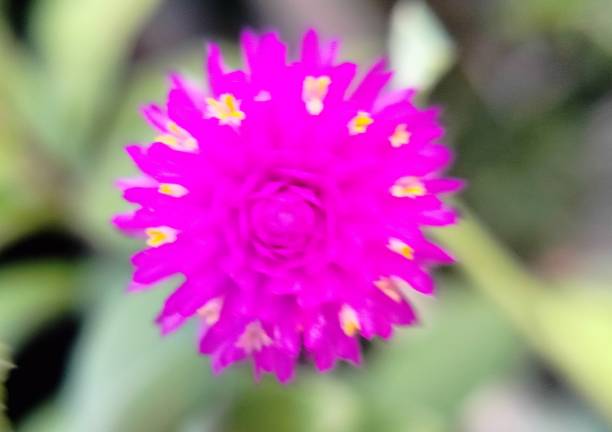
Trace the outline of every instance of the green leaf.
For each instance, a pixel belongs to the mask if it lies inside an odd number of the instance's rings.
[[[0,270],[0,340],[8,342],[12,346],[17,346],[34,331],[50,319],[63,313],[72,307],[76,299],[75,294],[76,282],[74,265],[58,262],[44,262],[42,263],[29,263],[14,265]]]
[[[591,0],[586,2],[583,12],[579,17],[579,21],[578,25],[583,31],[592,41],[600,46],[607,51],[608,55],[612,55],[612,14],[608,13],[602,13],[602,11],[608,11],[610,5],[607,0]]]
[[[21,102],[27,99],[36,100],[27,87],[28,59],[17,42],[12,36],[2,15],[0,15],[0,97],[0,168],[0,231],[0,248],[42,224],[54,219],[55,213],[48,198],[58,192],[51,188],[49,167],[42,163],[44,159],[35,153],[30,141],[35,133],[23,114]]]
[[[108,294],[88,316],[88,320],[80,336],[68,374],[69,379],[63,388],[59,400],[62,419],[59,423],[59,430],[66,432],[106,432],[110,431],[151,432],[177,430],[187,412],[202,407],[213,409],[227,403],[237,384],[237,375],[231,373],[213,379],[206,359],[197,354],[196,336],[193,328],[188,327],[178,333],[166,338],[161,337],[153,319],[162,305],[168,289],[163,287],[144,293],[129,295],[122,293],[128,277],[124,269],[97,267],[105,275],[99,288],[106,290]]]
[[[424,1],[397,2],[392,15],[390,42],[390,55],[393,67],[396,71],[394,78],[394,84],[400,87],[414,87],[422,93],[427,93],[450,68],[455,61],[455,48],[452,40],[435,15]]]
[[[159,5],[160,0],[84,0],[76,2],[69,0],[51,0],[37,3],[31,29],[38,49],[44,60],[44,69],[40,73],[41,93],[37,100],[42,103],[44,110],[43,116],[47,121],[47,143],[55,153],[70,161],[77,161],[83,147],[92,144],[104,113],[104,109],[119,94],[120,88],[118,81],[119,73],[131,50],[140,29]]]
[[[584,284],[578,290],[564,290],[542,293],[540,300],[534,303],[533,321],[531,323],[533,344],[553,365],[557,367],[574,386],[593,401],[603,414],[612,422],[612,414],[609,409],[612,405],[612,297],[608,286],[601,290],[585,289]]]
[[[63,420],[62,413],[58,408],[58,403],[55,399],[40,406],[20,423],[19,432],[64,432],[62,422]]]
[[[0,106],[12,103],[21,96],[32,96],[28,92],[28,73],[33,65],[23,46],[15,38],[10,29],[5,15],[0,12],[0,52],[2,52],[2,56],[0,56],[0,97]]]
[[[55,219],[56,213],[49,201],[53,193],[45,189],[40,180],[47,174],[44,166],[35,166],[24,148],[25,144],[25,139],[12,129],[12,122],[0,129],[0,182],[0,249],[25,234],[44,224],[49,223]],[[0,104],[0,120],[10,116],[5,115],[8,109]]]

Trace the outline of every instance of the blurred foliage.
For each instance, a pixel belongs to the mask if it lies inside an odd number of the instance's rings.
[[[76,291],[75,270],[73,266],[64,263],[47,261],[42,263],[17,265],[6,268],[0,270],[0,326],[0,340],[8,343],[13,346],[19,346],[32,332],[37,330],[46,322],[72,308],[79,297]]]
[[[422,99],[434,85],[436,85],[440,77],[451,68],[455,60],[455,48],[452,41],[431,9],[424,2],[400,2],[397,7],[392,17],[390,29],[389,47],[392,66],[395,72],[394,79],[394,87],[409,87],[418,89]],[[416,63],[420,67],[415,67]]]
[[[97,303],[80,335],[69,369],[67,381],[59,396],[55,409],[61,412],[60,418],[53,411],[46,415],[56,416],[53,430],[65,432],[86,430],[94,432],[119,431],[149,432],[174,430],[189,409],[222,405],[232,393],[237,384],[232,373],[215,380],[209,374],[207,362],[197,355],[193,346],[194,335],[187,331],[160,341],[158,329],[152,325],[152,319],[168,290],[164,286],[143,295],[126,298],[120,293],[128,277],[127,272],[114,268],[109,270],[106,277],[101,279],[99,289],[108,290],[103,300]],[[37,421],[41,424],[48,424],[44,418]],[[29,430],[38,430],[31,425]]]
[[[44,83],[42,92],[44,117],[47,121],[42,127],[46,143],[54,153],[72,163],[79,164],[79,157],[84,157],[87,147],[96,143],[95,136],[104,135],[107,129],[100,122],[108,117],[108,105],[117,94],[117,89],[109,91],[119,85],[118,76],[131,50],[138,31],[159,4],[159,0],[108,1],[86,0],[76,2],[69,0],[49,0],[37,3],[31,22],[33,39],[42,64],[37,78]],[[76,164],[75,169],[84,167]],[[87,46],[82,46],[85,39]]]
[[[43,329],[66,314],[77,314],[81,322],[59,390],[16,425],[25,432],[302,431],[387,431],[436,432],[472,429],[465,416],[474,396],[501,378],[516,379],[533,367],[528,355],[535,353],[612,422],[612,351],[608,340],[612,332],[612,293],[605,282],[602,289],[587,275],[574,275],[572,284],[537,280],[465,210],[465,222],[439,236],[457,255],[467,278],[451,273],[442,278],[439,301],[414,297],[423,318],[423,326],[398,333],[392,342],[368,344],[362,369],[339,367],[334,373],[320,377],[304,366],[294,384],[284,387],[267,378],[254,385],[246,367],[212,378],[206,360],[195,353],[196,328],[187,327],[171,337],[161,339],[152,321],[170,284],[133,297],[121,294],[128,279],[127,258],[135,244],[116,235],[108,222],[111,215],[127,208],[112,184],[118,178],[134,172],[121,147],[127,142],[147,139],[151,134],[137,112],[142,103],[163,100],[166,73],[175,70],[201,77],[203,44],[187,41],[169,52],[139,57],[134,54],[148,25],[180,2],[96,0],[48,0],[32,2],[24,37],[16,37],[0,14],[0,282],[0,339],[16,354]],[[572,241],[579,195],[589,192],[579,165],[585,124],[612,82],[612,17],[604,0],[453,2],[401,1],[391,9],[389,40],[391,62],[398,69],[397,84],[416,86],[444,107],[449,139],[459,151],[455,172],[471,181],[465,199],[496,233],[524,258],[537,258],[559,243]],[[44,258],[2,262],[2,257],[45,227],[57,227],[77,237],[91,253],[78,259]],[[170,15],[163,25],[147,31],[165,36],[181,27],[180,15]],[[226,43],[230,65],[239,63],[234,43]],[[0,349],[0,383],[8,365],[4,347]],[[588,410],[584,424],[592,425],[598,419]],[[578,403],[566,404],[581,413]]]
[[[559,33],[564,32],[575,32],[584,34],[612,54],[612,15],[608,12],[609,2],[605,0],[535,0],[528,2],[502,2],[504,7],[502,12],[507,14],[512,18],[507,22],[513,22],[514,28],[505,29],[511,33],[524,37],[543,30]]]
[[[499,306],[523,334],[526,341],[552,364],[563,372],[564,376],[596,404],[612,424],[612,413],[609,409],[612,405],[612,347],[608,341],[612,332],[612,293],[607,285],[592,287],[581,284],[580,289],[556,288],[546,286],[523,271],[513,257],[506,253],[466,212],[464,219],[459,225],[439,234],[440,238],[462,258],[463,269],[481,290]]]
[[[9,428],[8,421],[5,416],[5,405],[4,405],[6,394],[5,396],[4,382],[9,370],[12,366],[8,359],[8,351],[5,345],[0,345],[0,432],[7,431]]]

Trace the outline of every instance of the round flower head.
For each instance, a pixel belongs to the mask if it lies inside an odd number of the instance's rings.
[[[432,264],[453,262],[451,257],[424,237],[422,227],[454,224],[457,215],[443,203],[438,195],[459,189],[461,181],[439,177],[452,158],[450,150],[437,142],[443,133],[435,110],[418,110],[410,100],[412,91],[389,92],[384,90],[391,76],[381,61],[355,84],[356,64],[336,62],[337,43],[321,44],[314,30],[304,36],[300,59],[288,62],[285,46],[273,32],[259,36],[245,32],[241,39],[245,70],[228,70],[223,64],[218,46],[209,46],[207,64],[208,86],[201,88],[174,74],[166,105],[148,105],[143,112],[158,134],[151,144],[127,146],[127,151],[144,176],[136,181],[122,183],[125,199],[140,206],[132,213],[114,218],[121,230],[146,238],[147,248],[132,257],[136,268],[131,289],[143,289],[168,276],[181,273],[185,282],[167,299],[156,321],[164,333],[173,331],[190,318],[200,322],[199,352],[210,355],[215,373],[242,359],[252,360],[255,376],[268,371],[284,382],[292,378],[298,357],[311,358],[319,371],[330,370],[338,359],[360,363],[359,338],[391,337],[393,325],[415,325],[416,317],[404,294],[407,288],[431,295],[435,287],[428,271]]]

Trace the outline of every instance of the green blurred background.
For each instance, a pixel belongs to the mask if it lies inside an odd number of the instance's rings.
[[[608,0],[291,0],[0,0],[0,382],[0,429],[34,432],[245,432],[249,431],[570,432],[612,431],[612,107],[612,3]],[[343,56],[367,63],[386,53],[397,72],[394,85],[421,88],[421,100],[443,106],[448,142],[458,152],[453,174],[469,179],[470,186],[461,199],[464,221],[457,228],[431,233],[453,250],[462,264],[437,272],[440,290],[438,299],[415,297],[424,321],[421,327],[400,331],[394,341],[367,344],[365,365],[358,369],[342,366],[322,377],[303,365],[294,384],[280,387],[272,378],[253,384],[246,366],[212,378],[207,360],[195,354],[195,329],[188,326],[174,337],[162,339],[151,322],[173,282],[142,295],[125,295],[130,255],[138,245],[114,232],[108,222],[112,214],[125,209],[112,180],[135,172],[121,149],[125,143],[150,139],[150,132],[137,113],[140,103],[163,100],[166,73],[175,70],[198,77],[202,72],[203,39],[220,39],[232,65],[238,66],[236,40],[241,27],[275,28],[295,46],[303,30],[314,25],[327,37],[343,37]]]

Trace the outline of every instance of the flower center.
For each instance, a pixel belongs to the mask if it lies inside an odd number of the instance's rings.
[[[316,223],[316,215],[312,203],[308,202],[297,188],[288,187],[256,200],[251,208],[250,220],[253,232],[257,240],[264,246],[280,252],[296,251],[304,247],[313,230]]]

